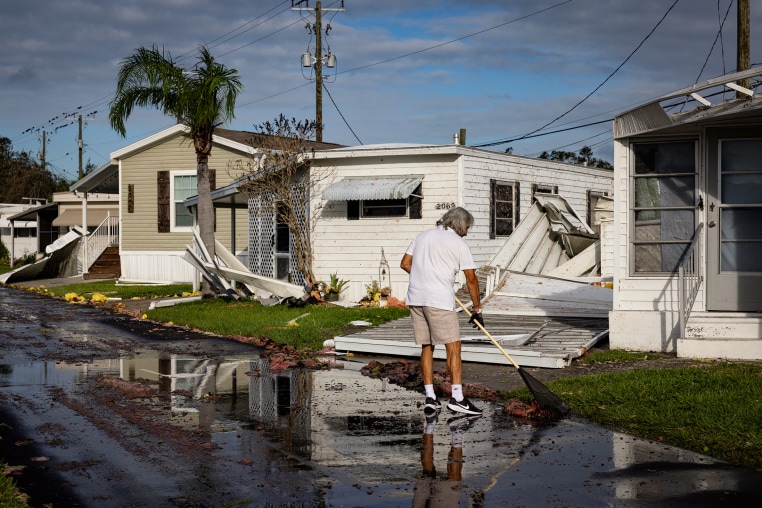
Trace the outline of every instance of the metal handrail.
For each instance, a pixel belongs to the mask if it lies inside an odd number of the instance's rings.
[[[103,252],[110,246],[119,245],[119,216],[112,216],[109,214],[93,232],[88,235],[83,245],[83,272],[87,272]]]
[[[704,278],[702,260],[701,256],[702,252],[702,247],[701,236],[703,228],[703,223],[699,223],[692,239],[691,243],[683,255],[679,263],[678,272],[679,325],[680,327],[680,339],[685,338],[686,324],[691,312]]]

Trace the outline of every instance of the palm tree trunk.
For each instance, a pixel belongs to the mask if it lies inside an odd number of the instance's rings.
[[[207,154],[197,154],[197,178],[198,194],[197,217],[200,237],[213,260],[215,255],[214,212],[211,196],[211,188]],[[210,283],[206,279],[202,279],[202,298],[210,298],[215,296],[215,292]]]

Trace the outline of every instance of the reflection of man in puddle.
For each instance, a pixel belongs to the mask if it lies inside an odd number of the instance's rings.
[[[413,507],[459,507],[461,494],[460,483],[462,478],[463,458],[463,435],[481,415],[467,415],[450,418],[447,422],[451,431],[451,443],[447,463],[447,479],[438,479],[434,464],[434,430],[439,413],[426,417],[426,424],[422,442],[421,461],[423,472],[422,479],[417,482],[414,493],[413,502]]]

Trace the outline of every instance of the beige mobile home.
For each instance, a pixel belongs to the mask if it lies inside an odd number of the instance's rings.
[[[86,196],[96,192],[117,192],[119,197],[119,254],[121,265],[121,278],[125,280],[160,282],[194,282],[197,277],[195,269],[183,259],[186,245],[192,242],[193,215],[182,205],[183,199],[196,194],[196,155],[191,141],[185,136],[188,130],[183,124],[172,127],[112,153],[110,162],[73,185],[70,190]],[[231,139],[220,134],[234,132],[221,130],[213,138],[214,146],[209,160],[213,188],[226,185],[232,180],[227,169],[229,161],[255,156],[255,150],[242,139]],[[242,213],[234,226],[228,218],[216,222],[216,237],[229,249],[239,251],[246,248],[246,218]],[[237,236],[231,236],[231,231],[238,231]]]

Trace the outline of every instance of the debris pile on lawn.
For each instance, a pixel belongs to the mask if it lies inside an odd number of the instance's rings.
[[[532,400],[529,404],[519,399],[512,398],[505,402],[503,409],[505,413],[515,418],[548,421],[558,420],[559,416],[556,412],[550,409],[542,409],[536,400]]]
[[[421,375],[419,362],[400,359],[385,364],[375,360],[371,361],[361,369],[361,374],[374,378],[386,378],[389,382],[412,390],[423,391],[423,381]],[[465,383],[463,386],[464,396],[493,401],[498,400],[498,392],[491,388],[477,384]],[[434,390],[438,396],[451,396],[451,383],[447,369],[442,369],[434,373]]]

